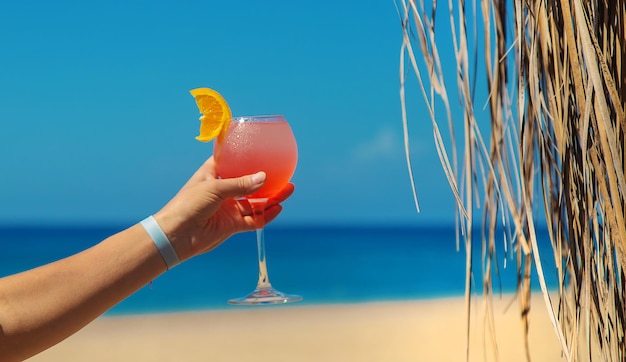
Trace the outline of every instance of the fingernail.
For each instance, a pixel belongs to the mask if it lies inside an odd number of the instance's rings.
[[[252,180],[255,185],[258,184],[260,184],[264,182],[266,178],[266,176],[265,172],[261,171],[259,172],[258,172],[253,175],[252,176]]]

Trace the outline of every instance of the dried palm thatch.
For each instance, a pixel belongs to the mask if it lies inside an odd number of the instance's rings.
[[[483,0],[479,2],[481,13],[476,13],[476,3],[448,1],[447,15],[453,42],[438,43],[435,21],[438,13],[436,0],[426,9],[423,0],[399,0],[396,4],[402,23],[403,39],[400,62],[401,94],[407,160],[412,181],[405,85],[410,73],[415,76],[432,121],[436,148],[458,205],[459,223],[467,253],[466,294],[469,327],[472,263],[472,248],[482,247],[483,290],[488,311],[497,265],[494,256],[498,239],[505,239],[504,245],[512,248],[517,264],[520,314],[527,332],[530,297],[531,270],[535,269],[553,325],[567,360],[590,360],[592,355],[611,361],[626,361],[626,226],[625,222],[626,192],[626,0],[585,1],[581,0]],[[456,63],[456,86],[463,118],[463,143],[459,143],[461,164],[459,169],[454,129],[461,126],[453,120],[439,49],[445,46],[453,47]],[[559,284],[557,291],[547,290],[542,264],[552,256],[556,262]],[[539,255],[536,220],[547,226],[554,255]],[[482,236],[474,236],[474,209],[482,209]],[[476,79],[486,79],[487,99],[476,100]],[[476,120],[483,101],[489,113],[487,125]],[[439,129],[446,121],[451,133],[446,143]],[[438,116],[443,108],[443,120]]]

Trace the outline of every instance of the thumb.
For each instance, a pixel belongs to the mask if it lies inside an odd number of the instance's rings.
[[[261,171],[254,174],[235,178],[221,179],[217,179],[215,193],[223,198],[238,197],[248,195],[257,191],[264,185],[266,178],[265,172]]]

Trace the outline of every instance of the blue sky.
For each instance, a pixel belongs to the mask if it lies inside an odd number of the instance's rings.
[[[0,163],[0,224],[25,223],[132,223],[159,209],[212,152],[212,144],[197,143],[198,111],[188,90],[202,86],[216,89],[227,99],[234,115],[280,113],[289,119],[299,144],[299,163],[293,180],[297,189],[276,224],[424,224],[454,221],[454,203],[433,145],[431,124],[415,86],[411,111],[411,151],[422,212],[415,211],[404,155],[399,89],[399,62],[402,31],[393,1],[324,1],[320,2],[280,1],[57,1],[1,2],[0,7]]]

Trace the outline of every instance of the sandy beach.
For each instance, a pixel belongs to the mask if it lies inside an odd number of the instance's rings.
[[[322,305],[287,305],[275,307],[245,307],[241,309],[148,315],[101,317],[70,338],[29,360],[33,362],[108,361],[339,361],[465,361],[465,313],[463,298],[440,299],[394,302]],[[514,296],[494,297],[495,324],[499,359],[506,361],[525,361],[524,347],[521,342],[523,331],[516,302],[511,303]],[[541,297],[534,296],[531,312],[530,341],[532,361],[562,361],[560,349]],[[471,326],[470,361],[496,361],[491,348],[484,348],[490,343],[484,328],[482,299],[474,298]]]

